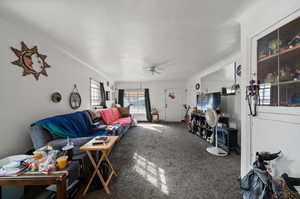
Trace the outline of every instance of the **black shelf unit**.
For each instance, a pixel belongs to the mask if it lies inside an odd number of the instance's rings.
[[[218,136],[218,147],[222,148],[223,149],[228,152],[233,151],[237,149],[237,129],[231,128],[223,127],[221,128],[217,128]],[[212,144],[215,145],[215,143]]]
[[[218,123],[222,123],[222,127],[217,127],[218,139],[218,146],[228,152],[235,150],[237,147],[237,129],[229,128],[229,119],[230,118],[221,116]],[[191,116],[191,125],[190,132],[196,135],[206,141],[208,137],[214,136],[214,129],[208,126],[207,121],[206,123],[205,115],[200,113],[192,113]],[[215,142],[213,142],[212,145],[215,145]]]

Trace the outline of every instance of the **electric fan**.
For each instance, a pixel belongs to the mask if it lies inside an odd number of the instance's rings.
[[[214,129],[215,135],[215,146],[213,147],[209,147],[205,150],[210,153],[217,156],[227,156],[228,154],[227,152],[222,149],[218,147],[218,140],[217,125],[219,117],[216,112],[216,111],[210,108],[208,108],[205,115],[206,121],[208,125]]]

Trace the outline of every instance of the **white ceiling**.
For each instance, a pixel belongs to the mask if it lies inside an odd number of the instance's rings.
[[[184,79],[204,69],[208,66],[239,50],[240,29],[236,17],[256,0],[83,0],[1,0],[0,5],[0,15],[12,17],[38,29],[57,42],[73,56],[116,80],[123,81],[130,81]],[[164,66],[165,70],[161,75],[153,75],[144,71],[143,66],[149,66],[150,62],[156,63],[167,60],[171,61]]]

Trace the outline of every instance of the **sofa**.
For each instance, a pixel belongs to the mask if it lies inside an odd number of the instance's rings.
[[[96,111],[99,112],[104,123],[106,125],[114,126],[118,128],[119,126],[119,130],[117,130],[117,134],[121,137],[125,134],[130,127],[131,127],[133,120],[131,116],[123,117],[118,109],[119,108],[109,108],[105,109],[100,109]]]
[[[29,133],[35,150],[36,150],[46,145],[51,145],[54,149],[61,150],[67,143],[67,136],[74,146],[72,161],[71,165],[76,165],[76,163],[80,165],[80,170],[72,169],[70,173],[68,184],[70,185],[77,179],[81,179],[77,182],[85,183],[87,182],[87,178],[90,174],[92,166],[85,152],[80,150],[80,147],[89,141],[95,136],[116,135],[123,137],[132,125],[133,119],[130,117],[122,117],[117,108],[106,108],[108,109],[88,110],[68,114],[55,116],[43,119],[32,124],[29,129]],[[106,177],[108,165],[102,164],[99,172],[105,172],[102,174]],[[96,153],[95,158],[99,160],[100,154]]]
[[[90,113],[87,111],[71,113],[71,114],[60,115],[44,119],[33,123],[29,129],[29,134],[31,138],[33,145],[34,149],[37,149],[43,146],[48,145],[52,145],[54,149],[60,149],[67,144],[67,137],[69,137],[71,142],[74,144],[74,157],[75,157],[83,152],[79,150],[80,147],[91,139],[96,136],[115,135],[122,137],[128,130],[131,126],[133,121],[131,117],[121,117],[120,113],[119,113],[117,108],[109,108],[105,109],[100,109],[93,111],[99,114],[98,118],[92,118]],[[63,127],[64,132],[68,131],[74,131],[74,134],[68,134],[63,136],[61,132],[49,125],[49,121],[52,122]],[[44,122],[42,126],[40,122]],[[69,128],[70,125],[73,128]],[[84,130],[85,134],[82,133]]]

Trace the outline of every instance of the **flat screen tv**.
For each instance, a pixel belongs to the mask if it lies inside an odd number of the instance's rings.
[[[217,93],[209,93],[204,95],[198,96],[197,97],[197,110],[205,112],[208,108],[211,108],[215,110],[220,111],[221,99],[221,93],[219,92],[215,92]]]

